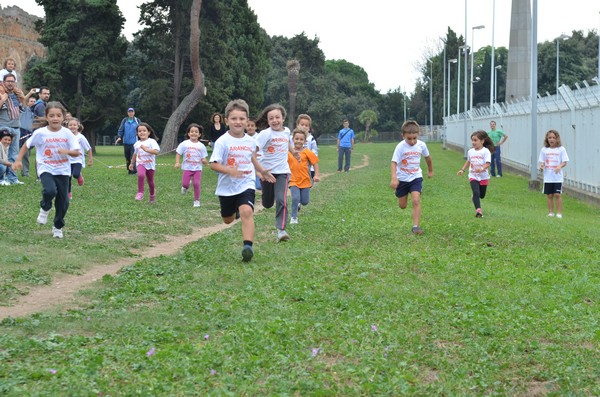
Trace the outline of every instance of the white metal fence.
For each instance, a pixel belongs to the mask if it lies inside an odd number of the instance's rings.
[[[569,156],[570,162],[564,170],[565,176],[565,186],[570,186],[594,194],[600,194],[600,85],[590,86],[585,82],[574,90],[564,85],[560,87],[558,95],[538,95],[537,128],[537,154],[542,147],[545,134],[549,129],[555,129],[560,133],[561,141]],[[515,102],[497,104],[493,107],[486,106],[469,112],[453,115],[446,119],[446,143],[456,147],[471,147],[470,138],[471,132],[481,129],[488,131],[490,121],[495,120],[499,129],[503,130],[509,137],[502,147],[502,162],[526,173],[531,173],[531,100],[523,98]],[[465,143],[465,117],[467,126],[467,138]],[[537,168],[537,161],[533,166]]]

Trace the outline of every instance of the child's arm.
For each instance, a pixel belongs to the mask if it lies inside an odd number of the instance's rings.
[[[203,159],[202,157],[202,163],[204,166],[208,165],[208,161],[205,156]]]
[[[266,180],[266,181],[271,183],[275,183],[276,181],[275,177],[271,174],[270,170],[267,170],[262,167],[258,161],[256,156],[256,152],[254,152],[252,156],[252,162],[255,168],[255,169],[260,175],[261,180]]]
[[[567,162],[564,161],[562,162],[557,166],[556,165],[555,172],[556,174],[560,173],[561,169],[565,167],[567,163]]]
[[[79,149],[71,150],[63,148],[59,148],[57,152],[60,154],[65,154],[72,157],[77,157],[81,155],[81,151]]]
[[[157,155],[161,152],[160,151],[159,149],[151,149],[149,146],[145,145],[141,145],[140,148],[148,153],[152,154]]]
[[[16,171],[16,170],[20,170],[22,167],[22,160],[25,154],[29,149],[26,144],[23,144],[18,154],[18,156],[14,163],[12,165],[12,169]]]
[[[244,177],[244,173],[243,171],[239,171],[237,167],[231,167],[223,165],[217,162],[212,162],[214,163],[210,163],[210,168],[215,171],[221,173],[228,175],[234,178],[240,178]]]
[[[428,178],[432,178],[434,175],[433,167],[432,163],[431,156],[428,156],[424,158],[426,162],[428,167]]]
[[[320,173],[318,163],[315,163],[313,164],[315,173],[313,179],[315,182],[319,182],[320,180]]]
[[[176,153],[176,161],[174,167],[176,168],[180,168],[181,166],[180,161],[180,157],[181,157],[179,153]],[[203,165],[205,160],[206,159],[203,159]]]
[[[457,173],[457,175],[461,176],[462,175],[464,174],[465,170],[469,165],[469,161],[468,159]]]
[[[397,173],[396,175],[397,167],[397,162],[393,161],[391,163],[391,178],[390,187],[393,189],[397,189],[398,185],[399,185],[399,181],[397,178]]]
[[[134,151],[131,157],[129,166],[129,170],[132,171],[133,171],[135,162],[136,162],[137,150],[134,150]]]

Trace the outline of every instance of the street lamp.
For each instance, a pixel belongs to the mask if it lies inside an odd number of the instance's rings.
[[[459,46],[457,60],[458,58],[458,65],[457,86],[457,112],[455,113],[459,114],[460,112],[460,88],[461,68],[461,51],[464,51],[465,55],[465,61],[466,63],[467,56],[467,52],[469,48],[468,46],[464,45],[463,46]],[[466,77],[465,80],[465,85],[464,89],[466,90]],[[466,96],[466,91],[465,93],[465,98]],[[465,73],[466,75],[466,71],[465,69]]]
[[[492,17],[492,31],[491,54],[491,69],[490,74],[493,75],[495,70],[494,71],[495,65],[495,48],[494,43],[495,21],[495,0],[493,0],[493,4],[492,6],[493,10]],[[493,98],[494,93],[492,84],[493,84],[492,78],[490,78],[490,93],[489,102],[491,107],[494,102],[494,96]]]
[[[559,84],[559,44],[561,40],[564,40],[569,38],[570,37],[565,34],[560,35],[556,40],[556,92],[558,96]]]
[[[471,82],[470,87],[470,105],[469,110],[472,110],[473,104],[473,85],[474,63],[474,55],[475,51],[474,42],[474,31],[477,30],[485,28],[485,25],[480,25],[472,27],[471,52],[471,58],[470,79]]]
[[[502,65],[496,65],[494,69],[494,84],[493,97],[493,101],[492,106],[494,106],[496,104],[497,100],[497,75],[500,69],[501,70],[502,69]]]
[[[433,81],[432,76],[433,62],[430,61],[430,66],[429,87],[429,109],[430,117],[429,115],[430,121],[430,134],[434,133],[433,132]]]
[[[406,94],[405,92],[401,93],[403,94],[404,113],[404,121],[405,123],[407,119],[407,115],[406,100]]]
[[[448,74],[447,78],[448,84],[448,93],[447,91],[448,101],[447,114],[448,118],[450,116],[451,108],[450,104],[451,104],[450,98],[451,90],[451,78],[450,80],[451,72],[450,74],[451,68],[451,64],[459,62],[457,58],[448,60]]]

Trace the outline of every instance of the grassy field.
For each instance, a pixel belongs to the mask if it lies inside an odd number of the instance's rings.
[[[276,243],[272,208],[256,215],[255,259],[247,265],[240,262],[241,234],[239,225],[189,244],[177,255],[141,260],[80,294],[81,306],[65,312],[37,314],[26,318],[7,318],[0,323],[0,396],[93,395],[345,395],[600,395],[600,262],[598,228],[600,217],[598,209],[565,196],[563,220],[546,217],[545,196],[527,189],[527,179],[511,175],[493,179],[483,202],[484,219],[475,219],[467,179],[454,175],[463,162],[461,154],[442,150],[439,144],[430,144],[435,171],[434,179],[424,181],[422,236],[412,236],[410,208],[401,212],[389,184],[389,166],[394,144],[357,145],[353,165],[368,155],[369,165],[348,173],[336,174],[335,148],[327,145],[321,149],[322,171],[332,174],[312,190],[312,203],[300,212],[300,223],[289,228],[290,242]],[[25,186],[1,188],[0,303],[7,305],[36,285],[45,284],[64,273],[83,273],[89,267],[116,262],[171,235],[188,234],[200,227],[221,222],[214,194],[216,175],[207,169],[203,177],[202,208],[193,209],[191,195],[180,195],[180,171],[165,165],[157,168],[158,204],[135,203],[136,181],[122,168],[107,168],[124,163],[120,149],[100,147],[94,166],[84,170],[86,185],[74,187],[63,240],[52,240],[50,227],[35,225],[41,188],[29,178]],[[173,155],[159,156],[158,164],[173,164]]]

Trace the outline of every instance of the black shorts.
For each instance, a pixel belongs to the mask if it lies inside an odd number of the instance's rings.
[[[407,196],[411,192],[416,191],[420,193],[422,190],[422,186],[423,178],[417,178],[408,182],[400,181],[398,186],[395,192],[396,197],[401,198],[399,197]]]
[[[554,194],[562,194],[562,183],[544,183],[543,192],[543,193],[547,195]]]
[[[237,195],[229,196],[219,196],[220,205],[221,209],[220,212],[222,217],[225,218],[229,217],[235,214],[239,207],[243,205],[248,205],[254,210],[255,194],[255,189],[249,189]]]

